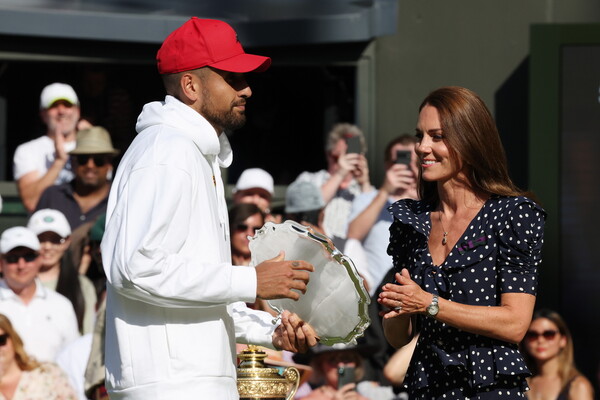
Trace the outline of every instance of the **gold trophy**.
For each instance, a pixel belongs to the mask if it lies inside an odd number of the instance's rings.
[[[293,367],[288,367],[284,370],[282,375],[278,374],[278,369],[267,367],[264,363],[267,354],[258,347],[254,345],[249,345],[248,348],[237,355],[241,361],[237,369],[237,384],[240,400],[249,400],[270,399],[287,400],[292,399],[298,388],[300,377],[299,371]]]

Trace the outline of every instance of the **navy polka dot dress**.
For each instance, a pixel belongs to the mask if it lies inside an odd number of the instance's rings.
[[[442,265],[435,267],[428,249],[432,206],[421,201],[401,200],[389,207],[395,221],[390,228],[390,243],[388,250],[397,271],[407,267],[413,280],[425,290],[448,300],[470,305],[499,306],[501,293],[523,293],[536,294],[538,282],[537,268],[541,261],[545,211],[527,197],[509,197],[491,196],[471,222]],[[518,349],[517,345],[460,330],[432,318],[420,317],[421,333],[405,381],[411,399],[509,399],[524,398],[523,392],[528,389],[524,378],[530,374]]]

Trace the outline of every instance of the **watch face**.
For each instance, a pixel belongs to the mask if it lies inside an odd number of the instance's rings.
[[[436,316],[439,311],[439,306],[436,304],[431,304],[427,309],[428,312],[430,316]]]

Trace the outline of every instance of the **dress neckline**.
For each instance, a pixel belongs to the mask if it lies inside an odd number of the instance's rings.
[[[490,199],[492,199],[491,195],[482,205],[479,210],[469,222],[466,227],[457,240],[452,246],[449,252],[444,259],[440,264],[435,264],[433,259],[429,245],[429,241],[431,233],[432,226],[432,222],[431,218],[434,211],[429,211],[427,212],[429,220],[429,231],[427,235],[427,255],[429,258],[432,266],[437,267],[441,267],[445,265],[448,259],[453,253],[457,245],[463,237],[468,236],[469,231],[473,229],[474,225],[473,222],[477,220],[480,216],[489,203]]]

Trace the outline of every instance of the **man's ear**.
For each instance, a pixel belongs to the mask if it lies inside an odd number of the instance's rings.
[[[182,74],[179,81],[181,92],[183,99],[180,99],[187,103],[193,103],[197,101],[200,97],[201,93],[201,83],[197,76],[190,72],[187,72]]]

